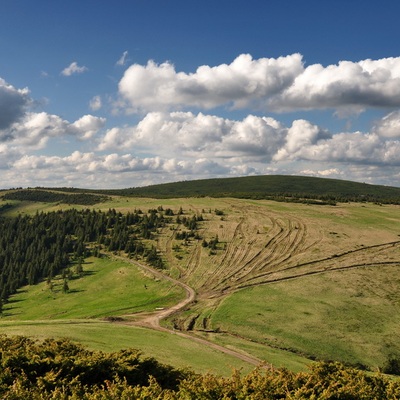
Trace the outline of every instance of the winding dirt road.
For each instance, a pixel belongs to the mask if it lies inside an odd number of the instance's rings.
[[[135,265],[161,279],[167,280],[184,289],[186,293],[186,298],[173,306],[162,310],[157,310],[141,319],[129,324],[170,333],[196,342],[239,359],[255,366],[261,366],[266,365],[265,361],[236,351],[219,345],[197,336],[179,331],[169,329],[161,326],[160,321],[168,317],[181,310],[194,301],[196,297],[196,293],[195,290],[186,284],[163,273],[151,267],[121,256],[113,255],[112,257]]]

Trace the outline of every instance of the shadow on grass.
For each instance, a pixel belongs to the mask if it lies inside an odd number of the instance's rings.
[[[76,293],[83,292],[86,290],[78,289],[71,289],[65,294],[72,293]]]
[[[18,303],[24,300],[20,299],[15,299],[11,298],[7,300],[7,304],[11,304]]]

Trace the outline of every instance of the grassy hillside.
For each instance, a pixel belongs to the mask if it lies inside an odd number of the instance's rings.
[[[48,337],[67,338],[77,341],[94,350],[117,351],[126,348],[140,349],[146,356],[156,357],[161,362],[171,364],[181,368],[192,368],[199,372],[212,372],[229,376],[233,367],[242,368],[246,371],[251,371],[251,365],[224,354],[168,333],[152,331],[131,325],[132,316],[139,313],[146,313],[175,304],[183,296],[182,289],[145,273],[138,267],[120,260],[91,258],[84,265],[85,276],[70,282],[70,293],[63,293],[61,289],[62,283],[61,276],[54,280],[55,286],[51,291],[45,281],[35,286],[27,286],[18,291],[5,306],[0,322],[1,334],[16,335],[24,335],[40,339],[44,339]],[[118,323],[111,323],[103,318],[112,316],[122,318]]]
[[[232,178],[209,179],[179,182],[140,187],[107,192],[120,195],[163,198],[208,196],[215,197],[263,198],[275,197],[312,198],[342,201],[360,201],[367,200],[387,202],[400,202],[400,188],[366,184],[342,180],[310,177],[294,176],[268,175],[264,176],[255,176]]]
[[[113,196],[93,207],[104,210],[113,208],[124,213],[137,209],[171,208],[174,212],[173,223],[159,228],[152,241],[168,267],[167,273],[194,288],[197,294],[196,302],[163,323],[176,332],[204,338],[239,352],[298,371],[313,359],[330,359],[363,365],[371,370],[381,367],[391,355],[400,359],[399,335],[400,329],[399,311],[400,225],[400,206],[368,203],[341,203],[334,207],[245,199],[200,197],[167,199]],[[209,370],[229,374],[231,367],[252,368],[248,364],[177,335],[126,325],[151,311],[173,303],[183,292],[162,281],[156,282],[128,264],[109,259],[91,260],[85,266],[86,276],[70,281],[71,293],[50,292],[45,283],[23,289],[7,303],[0,324],[2,332],[31,334],[38,337],[53,336],[68,336],[96,348],[115,350],[122,347],[138,347],[160,360],[180,366],[190,364],[198,371]],[[9,200],[3,216],[59,210],[69,206],[58,203],[38,203]],[[182,207],[182,217],[203,216],[196,229],[198,237],[178,238],[177,234],[189,230],[176,217]],[[101,319],[106,316],[120,316],[125,322],[112,324]]]
[[[95,201],[106,201],[105,195],[110,195],[149,198],[160,198],[211,197],[227,197],[282,200],[287,201],[319,200],[319,202],[368,201],[396,204],[400,204],[400,188],[362,183],[343,180],[300,176],[266,175],[264,176],[255,176],[228,178],[208,179],[160,184],[143,187],[137,187],[113,190],[96,190],[72,188],[39,188],[27,190],[18,189],[10,192],[3,190],[3,198],[23,200],[40,201],[54,201],[63,202],[67,204],[91,204]],[[100,193],[104,197],[97,197]],[[53,198],[59,200],[45,200]],[[68,194],[66,198],[62,193]],[[40,192],[40,196],[36,192]]]

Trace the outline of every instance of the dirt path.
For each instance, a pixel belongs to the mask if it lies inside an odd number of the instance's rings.
[[[174,334],[184,338],[189,339],[213,349],[224,353],[256,366],[266,365],[264,361],[255,357],[250,356],[222,346],[209,341],[203,338],[190,334],[179,331],[169,329],[161,326],[160,321],[181,310],[195,300],[196,296],[195,290],[186,284],[167,275],[153,268],[122,256],[113,255],[113,257],[137,266],[159,278],[167,280],[183,288],[186,293],[186,298],[181,301],[174,306],[157,311],[149,315],[144,316],[144,318],[129,324]]]

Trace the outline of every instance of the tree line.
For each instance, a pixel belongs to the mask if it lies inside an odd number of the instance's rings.
[[[43,190],[21,189],[14,191],[10,192],[3,195],[3,200],[13,200],[37,202],[62,203],[73,205],[83,205],[87,206],[92,205],[106,201],[110,197],[103,195],[94,194],[86,193],[80,193],[70,194],[62,193],[51,191]]]
[[[0,218],[0,298],[3,303],[23,285],[33,285],[44,279],[50,281],[54,277],[67,269],[74,264],[79,264],[87,255],[99,256],[102,249],[108,252],[125,252],[130,257],[144,258],[148,263],[158,268],[163,268],[164,264],[161,256],[154,246],[145,243],[154,236],[159,228],[172,221],[171,211],[167,211],[152,209],[145,213],[140,210],[136,210],[123,214],[112,208],[105,212],[87,209],[83,210],[70,209],[63,211],[57,211],[45,213],[41,212],[34,215],[20,215],[14,218]]]

